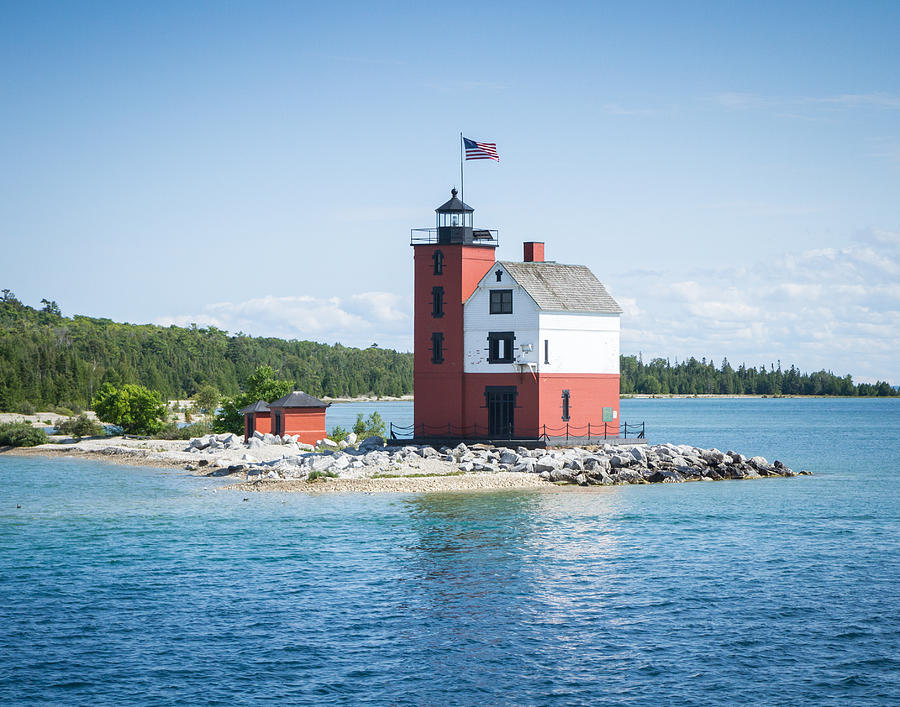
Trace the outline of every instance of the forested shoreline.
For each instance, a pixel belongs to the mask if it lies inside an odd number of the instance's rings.
[[[48,409],[56,406],[73,410],[89,407],[91,399],[105,382],[117,386],[127,383],[141,384],[168,399],[191,398],[202,385],[210,385],[225,397],[239,394],[241,386],[259,366],[270,365],[282,379],[291,381],[295,387],[319,397],[398,396],[413,392],[412,354],[377,348],[362,349],[304,341],[234,335],[212,327],[182,327],[117,323],[107,319],[82,316],[63,317],[56,302],[43,300],[41,310],[23,304],[7,289],[0,295],[0,411],[18,412],[28,408]]]
[[[780,362],[751,368],[743,364],[734,369],[726,358],[719,367],[704,358],[699,361],[692,357],[685,361],[672,364],[668,359],[656,358],[645,364],[639,356],[622,356],[620,360],[621,394],[668,394],[699,395],[703,394],[734,395],[851,396],[896,396],[900,393],[886,382],[855,384],[850,375],[838,376],[829,371],[803,373],[793,366],[784,371]]]
[[[30,409],[85,409],[105,382],[117,386],[128,383],[140,384],[168,399],[192,398],[200,387],[208,384],[224,396],[236,396],[247,379],[259,366],[270,365],[280,379],[292,382],[293,387],[321,397],[398,396],[413,393],[413,354],[374,348],[362,349],[304,341],[234,335],[215,328],[122,324],[109,319],[80,316],[64,317],[55,301],[42,300],[40,310],[21,303],[10,290],[3,290],[0,299],[0,411],[26,412]],[[888,383],[854,384],[850,375],[841,377],[825,371],[802,373],[793,367],[784,371],[779,364],[733,368],[726,360],[719,366],[702,358],[673,363],[657,358],[645,364],[639,356],[621,356],[621,390],[623,394],[728,394],[882,396],[898,394]]]

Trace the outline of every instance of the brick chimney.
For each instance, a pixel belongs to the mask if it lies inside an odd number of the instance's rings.
[[[524,242],[524,262],[544,262],[544,242]]]

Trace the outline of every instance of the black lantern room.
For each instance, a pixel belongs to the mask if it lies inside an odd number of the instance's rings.
[[[451,191],[451,199],[436,209],[436,221],[438,237],[438,242],[442,244],[470,244],[474,243],[473,230],[473,215],[474,209],[461,201],[457,196],[457,191],[454,187]]]

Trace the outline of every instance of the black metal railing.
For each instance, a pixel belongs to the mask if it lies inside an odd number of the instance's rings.
[[[554,440],[571,439],[584,440],[627,439],[630,431],[633,439],[645,439],[645,423],[591,423],[581,426],[567,424],[557,427],[543,425],[532,434],[516,434],[511,425],[501,433],[491,433],[488,427],[483,425],[457,426],[451,424],[435,426],[422,424],[414,425],[399,425],[391,422],[389,426],[391,440],[398,440],[438,438],[444,439],[535,440],[548,442]]]
[[[429,244],[439,244],[438,228],[417,228],[411,229],[410,245]],[[473,241],[470,245],[499,246],[499,229],[491,229],[473,228]]]

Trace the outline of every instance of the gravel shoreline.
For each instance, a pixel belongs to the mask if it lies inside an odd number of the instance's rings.
[[[58,439],[55,443],[24,449],[3,449],[0,454],[27,456],[78,457],[110,463],[166,468],[236,482],[223,487],[246,492],[359,493],[414,493],[522,489],[553,489],[563,485],[586,487],[657,483],[680,483],[808,475],[808,471],[795,472],[779,461],[769,463],[764,457],[748,457],[736,452],[672,444],[575,447],[538,449],[495,447],[479,444],[436,448],[425,445],[390,446],[381,437],[372,437],[357,443],[355,438],[338,443],[325,439],[317,449],[299,443],[295,438],[259,435],[245,443],[240,436],[228,433],[184,441],[125,438]]]
[[[493,473],[474,473],[462,475],[446,475],[415,477],[364,478],[348,479],[326,477],[311,481],[296,479],[279,480],[262,479],[228,485],[225,489],[253,492],[300,492],[310,494],[347,493],[424,493],[470,491],[519,490],[527,489],[554,490],[556,486],[541,479],[538,475],[515,472],[497,472]]]

